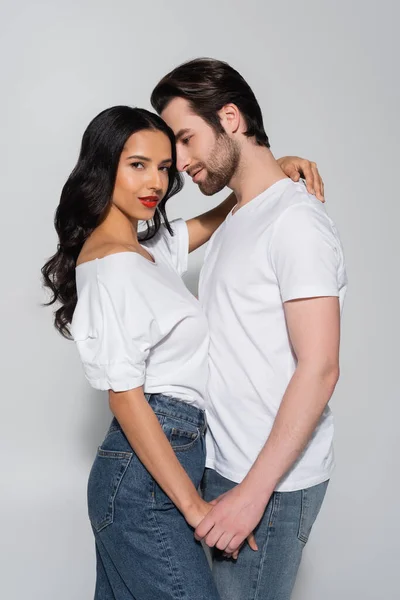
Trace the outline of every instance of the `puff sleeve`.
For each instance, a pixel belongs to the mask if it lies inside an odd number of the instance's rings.
[[[108,268],[107,277],[102,277],[100,261],[96,261],[97,270],[82,282],[77,281],[79,291],[78,300],[71,326],[71,332],[83,364],[85,375],[92,387],[101,390],[125,391],[142,386],[145,380],[146,362],[152,343],[152,337],[157,335],[157,326],[150,309],[136,286],[130,281],[120,276],[117,269],[113,271]]]

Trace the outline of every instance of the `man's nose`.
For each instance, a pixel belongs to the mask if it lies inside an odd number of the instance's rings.
[[[188,153],[178,145],[177,148],[177,167],[178,171],[182,172],[187,171],[188,168],[190,164]]]

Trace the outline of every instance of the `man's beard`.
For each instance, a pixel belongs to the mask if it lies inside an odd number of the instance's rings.
[[[236,171],[238,167],[240,158],[240,152],[239,145],[226,134],[220,134],[217,138],[213,148],[210,153],[210,157],[204,166],[206,173],[205,179],[198,184],[200,191],[205,195],[210,196],[216,194],[228,185]]]

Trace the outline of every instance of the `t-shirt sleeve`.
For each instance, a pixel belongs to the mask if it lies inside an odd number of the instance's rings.
[[[172,221],[171,226],[175,236],[171,236],[167,231],[168,241],[172,259],[178,272],[182,275],[187,271],[188,266],[189,244],[189,237],[187,223],[182,218]]]
[[[163,224],[155,237],[147,242],[146,245],[154,254],[156,259],[161,258],[172,265],[181,276],[187,271],[188,266],[189,244],[189,237],[187,223],[182,219],[177,219],[170,222],[171,227],[174,235],[171,235]]]
[[[277,221],[270,246],[270,254],[272,263],[278,282],[283,302],[304,298],[328,296],[339,296],[338,271],[340,260],[340,243],[329,218],[322,210],[318,210],[312,206],[299,204],[288,208]]]
[[[155,322],[143,298],[135,288],[128,282],[105,281],[98,278],[96,282],[90,282],[82,289],[75,311],[71,327],[71,331],[83,364],[85,375],[92,387],[101,390],[125,391],[142,386],[145,380],[146,362],[151,346],[151,336],[154,332]]]

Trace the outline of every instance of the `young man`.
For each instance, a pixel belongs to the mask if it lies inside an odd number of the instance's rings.
[[[287,178],[272,154],[256,98],[240,74],[224,62],[208,59],[198,59],[182,65],[163,78],[152,93],[152,104],[176,133],[179,169],[188,173],[204,194],[211,195],[229,186],[236,195],[237,204],[210,241],[200,279],[199,296],[209,321],[211,339],[208,420],[207,470],[204,480],[204,494],[207,501],[216,500],[213,508],[196,529],[196,537],[229,555],[236,551],[253,530],[259,551],[244,546],[236,562],[223,557],[221,552],[214,554],[213,570],[221,597],[227,600],[289,600],[293,588],[303,549],[322,503],[334,463],[332,446],[333,424],[328,403],[339,377],[339,357],[340,314],[347,283],[342,249],[336,230],[323,205],[308,193],[303,183]]]

